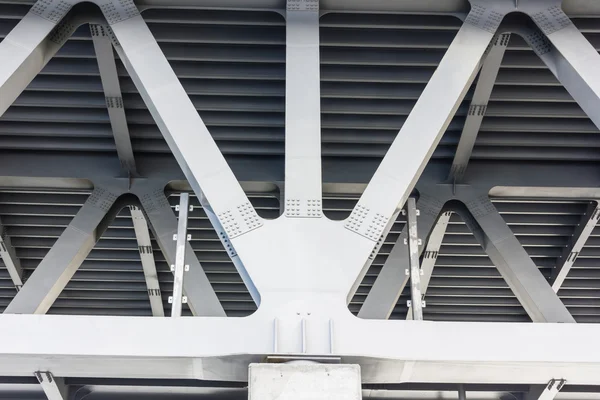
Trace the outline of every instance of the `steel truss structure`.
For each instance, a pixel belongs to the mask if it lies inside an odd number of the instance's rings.
[[[66,397],[62,378],[181,379],[246,382],[249,364],[274,357],[360,364],[363,384],[415,383],[448,384],[532,384],[531,393],[552,399],[565,381],[572,385],[600,385],[600,352],[593,343],[600,334],[600,324],[578,324],[556,293],[597,222],[600,176],[591,168],[548,165],[515,173],[515,166],[490,164],[471,170],[468,165],[510,35],[522,35],[596,126],[600,127],[600,55],[565,14],[559,0],[473,0],[459,30],[380,164],[345,165],[357,171],[349,183],[345,166],[322,163],[319,15],[329,9],[361,9],[368,6],[358,2],[289,0],[281,10],[286,20],[285,176],[266,166],[248,173],[243,162],[227,162],[139,11],[154,1],[94,0],[102,14],[77,11],[76,0],[38,0],[0,44],[0,112],[1,116],[81,24],[92,23],[91,30],[120,165],[116,168],[90,157],[77,168],[36,156],[2,157],[1,185],[45,187],[90,180],[95,190],[24,285],[19,261],[7,237],[3,236],[0,254],[18,291],[0,318],[0,376],[37,376],[50,400]],[[131,210],[154,317],[164,316],[149,228],[176,275],[173,316],[179,316],[183,292],[194,318],[148,318],[45,315],[118,212],[127,205]],[[480,323],[423,321],[422,303],[448,222],[453,214],[460,215],[534,323]],[[593,201],[561,260],[549,283],[489,199],[490,191],[530,198],[575,198]],[[228,317],[186,238],[187,201],[182,202],[180,226],[163,191],[169,182],[186,178],[259,310],[244,318]],[[135,159],[111,45],[115,49],[175,157],[158,165]],[[479,71],[475,92],[450,171],[426,166]],[[356,318],[347,307],[404,206],[408,220]],[[282,187],[282,215],[274,220],[260,217],[239,181],[275,182]],[[360,198],[347,219],[335,222],[324,215],[323,192],[345,186],[362,187]],[[387,320],[410,278],[411,298],[408,320]],[[251,8],[238,2],[205,2],[203,7]],[[258,9],[278,9],[280,1],[264,1]],[[27,176],[16,166],[27,164]],[[382,0],[369,6],[386,7]]]

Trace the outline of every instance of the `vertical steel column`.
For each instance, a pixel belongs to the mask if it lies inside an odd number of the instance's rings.
[[[190,209],[188,193],[181,193],[180,198],[178,224],[178,228],[177,233],[174,239],[177,243],[176,250],[175,264],[170,267],[174,272],[174,277],[172,303],[171,317],[181,317],[182,303],[187,303],[187,299],[183,294],[183,289],[184,271],[189,269],[189,265],[185,264],[185,255],[188,238],[187,232],[188,218],[188,213]]]
[[[450,211],[446,211],[440,216],[427,241],[426,248],[423,254],[421,266],[422,274],[421,279],[421,294],[423,298],[425,297],[432,274],[439,252],[452,212]],[[412,311],[410,307],[407,313],[407,319],[412,319]]]
[[[176,244],[172,236],[177,234],[178,221],[169,202],[164,193],[164,183],[149,185],[147,183],[137,186],[134,181],[133,191],[139,198],[157,242],[168,264],[175,264],[176,252]],[[188,303],[193,315],[204,316],[222,316],[226,315],[220,302],[200,263],[188,242],[187,244],[185,264],[190,265],[190,270],[187,274],[187,279],[183,283],[184,292],[188,299]]]
[[[419,242],[417,226],[417,217],[419,213],[416,207],[416,200],[412,197],[407,200],[407,209],[408,241],[410,271],[411,289],[411,300],[408,305],[412,310],[412,315],[414,320],[423,320],[423,305],[421,293],[421,285],[420,278],[421,270],[419,264]]]
[[[319,24],[319,1],[301,0],[288,0],[286,18],[286,71],[285,162],[285,216],[293,218],[322,218],[321,138]]]

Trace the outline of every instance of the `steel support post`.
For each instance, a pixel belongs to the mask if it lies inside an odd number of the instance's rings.
[[[420,278],[421,282],[421,294],[424,299],[425,297],[433,271],[439,252],[452,212],[453,211],[446,211],[441,214],[436,223],[427,241],[426,247],[422,257],[421,268],[422,274]],[[411,307],[407,313],[407,319],[413,319]]]
[[[22,276],[22,270],[19,258],[17,256],[6,229],[0,219],[0,256],[17,291],[19,291],[23,285]]]
[[[500,34],[495,37],[481,69],[474,93],[464,125],[451,168],[449,177],[449,181],[458,183],[462,181],[476,141],[487,107],[506,48],[510,39],[510,34]]]
[[[590,203],[582,219],[575,229],[570,241],[563,251],[561,257],[557,260],[556,265],[552,272],[551,279],[552,288],[556,293],[560,289],[573,265],[597,224],[600,217],[600,206],[596,201]]]
[[[16,26],[3,40],[0,44],[0,89],[0,117],[14,101],[73,33],[80,21],[71,20],[60,23],[74,4],[72,0],[54,1],[38,0]]]
[[[376,226],[375,241],[379,238],[381,232],[398,207],[402,207],[410,194],[478,71],[481,60],[505,14],[510,11],[512,6],[507,2],[498,6],[507,8],[489,8],[487,2],[474,2],[473,9],[466,19],[398,134],[367,187],[348,221],[347,228],[371,240],[371,233],[367,231],[370,226]],[[353,219],[365,217],[363,224],[352,224]]]
[[[171,313],[171,317],[181,317],[182,307],[182,303],[187,303],[187,299],[184,295],[183,290],[184,272],[189,271],[189,265],[185,263],[185,255],[188,242],[187,225],[188,227],[188,214],[190,210],[189,193],[180,193],[180,203],[178,207],[178,222],[177,233],[173,238],[176,243],[176,250],[175,263],[170,267],[174,274],[173,295],[170,301],[172,304]]]
[[[491,260],[526,311],[533,322],[576,322],[527,253],[490,200],[486,194],[478,197],[462,197],[461,201],[466,205],[467,210],[459,207],[455,210],[467,224]]]
[[[408,248],[405,242],[408,238],[408,229],[405,227],[393,247],[358,314],[359,318],[374,319],[388,319],[397,303],[409,277],[405,272],[408,265],[409,255]],[[418,200],[417,205],[420,211],[418,230],[418,237],[422,238],[420,249],[421,254],[424,248],[423,243],[435,225],[443,206],[444,202],[433,196],[423,193]]]
[[[289,218],[322,218],[321,140],[320,77],[319,5],[318,1],[297,0],[288,0],[286,18],[286,106],[285,127],[286,131],[285,142],[285,216]]]
[[[132,0],[94,0],[102,9],[115,37],[115,48],[191,186],[199,198],[203,192],[213,207],[217,216],[233,241],[238,237],[263,226],[263,220],[257,214],[220,151],[208,130]]]
[[[34,373],[43,390],[48,400],[68,400],[68,387],[69,386],[65,385],[64,379],[55,377],[51,372],[46,372],[38,371]]]
[[[524,400],[553,400],[561,389],[565,386],[566,380],[562,379],[552,379],[545,385],[531,385],[529,392],[525,396]]]
[[[139,252],[147,288],[150,303],[153,317],[165,317],[161,291],[158,278],[151,240],[149,233],[149,229],[148,224],[140,208],[136,206],[129,206],[138,245]]]
[[[600,127],[600,78],[597,73],[600,62],[600,55],[561,9],[562,0],[527,0],[519,4],[519,10],[528,14],[540,30],[531,29],[523,35],[537,53],[597,127]]]
[[[166,260],[170,265],[175,263],[176,253],[176,244],[172,237],[177,234],[177,219],[165,195],[161,185],[155,188],[144,186],[133,185],[132,190],[139,198],[143,209],[146,214],[148,221],[160,248]],[[194,315],[211,316],[225,316],[225,312],[190,244],[187,242],[185,265],[189,265],[190,269],[183,284],[183,290],[188,300],[188,305]]]
[[[10,314],[42,314],[46,313],[98,241],[106,224],[102,224],[114,203],[122,193],[117,188],[101,187],[96,187],[85,203],[78,212],[11,302],[3,312]]]
[[[112,31],[107,27],[102,25],[90,24],[90,28],[102,83],[111,126],[114,138],[117,152],[123,171],[130,176],[136,176],[137,174],[133,150],[125,112],[123,100],[111,39]]]
[[[407,217],[408,235],[409,263],[411,286],[411,300],[407,305],[411,307],[413,320],[423,320],[423,304],[421,292],[421,279],[420,281],[421,270],[419,264],[419,240],[417,226],[417,217],[419,213],[416,207],[416,200],[412,197],[408,199],[406,209]]]

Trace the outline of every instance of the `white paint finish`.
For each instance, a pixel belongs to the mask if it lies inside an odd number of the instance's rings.
[[[19,290],[23,286],[22,275],[22,269],[19,258],[16,256],[16,252],[1,220],[0,218],[0,257],[2,260],[16,289]]]
[[[136,206],[129,206],[130,210],[134,229],[138,246],[141,261],[153,316],[160,317],[165,317],[161,293],[155,261],[153,253],[152,244],[150,237],[148,224],[141,210]]]
[[[180,198],[177,234],[173,238],[176,243],[176,248],[175,263],[171,267],[174,277],[171,313],[171,317],[181,317],[182,305],[184,301],[183,284],[186,265],[185,260],[186,247],[188,246],[187,233],[189,206],[189,193],[181,193]],[[186,267],[189,269],[189,265]]]
[[[493,37],[493,33],[487,32],[465,22],[459,31],[439,65],[371,180],[355,209],[361,206],[368,208],[367,220],[375,219],[377,215],[382,215],[387,223],[397,209],[403,206],[420,176],[474,78],[487,47]]]
[[[292,363],[288,364],[249,364],[249,400],[362,400],[360,369],[359,365],[303,363],[301,364]]]
[[[78,212],[17,294],[6,308],[4,313],[26,313],[45,314],[50,308],[95,245],[99,238],[97,230],[102,221],[106,216],[116,200],[122,193],[119,188],[108,188],[96,187],[92,193]]]
[[[30,12],[25,16],[0,44],[0,83],[0,117],[2,115],[56,52],[61,47],[46,39],[57,24]]]
[[[143,182],[138,183],[134,182],[131,191],[138,196],[143,207],[156,240],[168,264],[175,264],[176,244],[172,236],[177,233],[177,219],[164,192],[164,183],[156,186]],[[190,265],[190,271],[186,273],[188,279],[184,281],[183,288],[185,294],[188,298],[188,303],[193,315],[212,316],[226,316],[225,312],[216,295],[209,281],[190,244],[187,243],[185,264]]]
[[[248,362],[259,362],[267,355],[273,354],[273,314],[259,312],[247,318],[172,318],[0,315],[0,375],[31,376],[31,371],[37,369],[50,370],[57,375],[75,377],[164,378],[208,379],[246,381]],[[592,324],[470,323],[414,321],[363,320],[353,317],[342,303],[335,313],[330,313],[333,326],[334,355],[341,356],[342,362],[361,365],[363,383],[399,382],[402,375],[406,382],[460,383],[464,382],[546,384],[552,377],[561,376],[571,384],[600,384],[600,351],[589,346],[600,334],[600,326]],[[322,349],[311,347],[310,343],[330,334],[329,321],[313,315],[304,317],[314,329],[307,330],[308,354],[323,355]],[[281,340],[299,334],[292,320],[279,319]],[[428,346],[407,346],[401,338],[417,338]],[[553,346],[565,340],[570,346]],[[280,350],[280,354],[298,353]],[[172,336],[178,340],[164,340]],[[408,365],[412,366],[410,370],[403,370]]]
[[[120,45],[116,47],[118,53],[165,139],[197,196],[204,193],[224,227],[228,229],[229,224],[226,216],[230,215],[239,226],[239,230],[232,237],[243,235],[262,226],[262,219],[257,216],[251,221],[246,221],[239,207],[246,207],[248,212],[256,214],[247,197],[181,84],[142,17],[136,16],[110,25]]]
[[[321,168],[321,136],[320,81],[319,22],[319,15],[318,11],[288,11],[286,15],[286,107],[285,124],[286,128],[285,147],[286,164],[285,169],[285,201],[286,216],[294,218],[315,218],[322,217],[321,208],[322,189]]]
[[[68,388],[65,384],[64,379],[55,377],[52,373],[47,371],[43,372],[39,371],[34,374],[38,380],[48,400],[67,400],[68,396]]]

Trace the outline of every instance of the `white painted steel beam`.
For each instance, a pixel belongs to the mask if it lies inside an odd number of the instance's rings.
[[[566,380],[562,379],[552,379],[545,385],[532,385],[529,391],[525,394],[524,400],[553,400],[561,389],[565,386]]]
[[[473,96],[456,151],[450,172],[449,181],[458,183],[462,181],[468,165],[487,107],[506,48],[510,39],[510,34],[500,34],[494,38],[493,43],[483,63]]]
[[[38,380],[48,400],[68,400],[68,388],[65,384],[64,379],[55,377],[51,372],[45,371],[38,371],[34,374]]]
[[[166,260],[170,265],[175,263],[176,253],[176,243],[173,239],[173,235],[177,234],[177,219],[164,193],[164,189],[159,187],[154,189],[134,185],[131,190],[137,195],[146,214],[148,221],[160,248]],[[190,271],[187,272],[187,277],[183,285],[183,290],[188,300],[188,305],[194,315],[211,316],[225,316],[225,312],[190,244],[187,242],[185,264],[190,266]]]
[[[152,315],[156,317],[165,317],[161,291],[159,283],[150,235],[147,221],[141,209],[136,206],[129,206],[135,232],[142,265],[152,312]]]
[[[397,303],[400,296],[408,280],[408,275],[404,272],[408,266],[408,248],[405,242],[408,238],[408,233],[405,227],[393,247],[369,293],[358,314],[359,318],[374,319],[388,319]],[[425,240],[435,225],[444,204],[436,198],[423,193],[419,198],[417,205],[420,211],[419,222],[417,226],[421,241],[420,252],[423,253]]]
[[[90,28],[102,83],[111,126],[119,159],[123,170],[130,176],[135,176],[137,173],[134,155],[124,107],[122,94],[111,39],[112,31],[106,26],[94,24],[90,24]]]
[[[12,245],[11,240],[0,218],[0,257],[2,260],[17,291],[20,290],[23,285],[22,276],[22,269],[19,258],[17,256],[14,248]]]
[[[113,32],[116,40],[113,44],[181,168],[198,197],[204,192],[232,241],[239,237],[263,226],[263,220],[257,214],[220,151],[197,111],[178,79],[134,3],[130,0],[94,0],[102,9]]]
[[[393,226],[396,222],[400,214],[401,210],[398,210],[392,217],[385,228],[381,235],[378,241],[371,252],[362,270],[367,274],[373,262],[376,258],[387,237]],[[364,278],[364,276],[359,276],[359,279],[356,280],[351,291],[354,295],[358,289]],[[407,238],[406,229],[403,230],[400,235],[401,238],[406,239]],[[396,248],[397,244],[399,249],[398,241],[392,249]],[[364,303],[360,310],[364,309]],[[392,255],[390,254],[388,258]]]
[[[505,14],[514,8],[514,4],[507,2],[498,6],[507,8],[490,8],[491,3],[475,3],[473,9],[458,32],[450,46],[375,173],[348,220],[346,227],[369,240],[377,241],[381,232],[396,210],[404,205],[471,84],[479,68],[481,60]],[[365,222],[360,224],[352,223],[358,218]],[[375,226],[375,232],[368,231],[370,226]]]
[[[409,306],[411,309],[413,320],[423,320],[423,305],[421,291],[421,271],[419,263],[419,242],[417,226],[417,217],[419,213],[416,207],[416,200],[412,197],[408,199],[406,209],[407,218],[408,236],[407,244],[409,251],[409,266],[411,286],[411,299]]]
[[[171,317],[181,317],[183,303],[187,303],[187,297],[185,297],[183,291],[184,273],[189,270],[189,265],[185,263],[186,248],[188,244],[188,236],[187,232],[188,220],[188,215],[190,210],[189,193],[180,193],[180,202],[177,208],[178,214],[178,219],[177,234],[172,238],[176,243],[175,263],[171,267],[174,276],[173,287],[173,294],[171,299]]]
[[[597,95],[597,93],[590,85],[593,81],[589,81],[575,67],[566,57],[562,52],[558,50],[545,34],[537,26],[518,26],[511,30],[520,35],[526,41],[579,105],[597,127],[600,127],[600,115],[598,111],[600,108],[600,99]],[[586,39],[571,32],[570,34],[573,38],[573,45]],[[583,48],[587,51],[586,47],[584,43]],[[590,64],[594,65],[593,60]]]
[[[477,239],[521,304],[533,322],[556,322],[571,323],[576,322],[553,290],[546,279],[539,270],[487,196],[474,197],[465,197],[460,199],[466,206],[468,212],[460,208],[456,210],[472,231]]]
[[[300,319],[274,319],[277,314],[258,312],[247,318],[144,318],[35,315],[0,315],[0,376],[31,376],[33,370],[51,370],[55,375],[74,377],[101,377],[163,379],[170,378],[241,381],[247,381],[248,363],[264,361],[265,355],[296,353],[297,346],[291,346],[290,340],[298,341],[302,333]],[[572,384],[600,385],[600,353],[591,345],[600,335],[600,324],[478,323],[364,320],[354,317],[342,307],[336,313],[305,316],[306,355],[338,355],[343,363],[360,364],[364,383],[409,382],[459,383],[544,384],[554,377],[562,377]],[[418,338],[428,346],[409,346],[398,338]],[[279,352],[274,351],[275,341],[281,347]],[[564,342],[570,346],[555,346]]]
[[[555,292],[559,291],[573,265],[597,224],[600,217],[600,207],[597,202],[591,202],[588,206],[579,224],[577,225],[568,245],[563,250],[561,257],[557,260],[556,265],[552,271],[551,280],[552,287]]]
[[[561,9],[562,0],[539,1],[529,0],[520,5],[520,10],[530,15],[539,30],[532,30],[524,36],[540,57],[548,66],[553,73],[590,118],[596,126],[600,128],[600,78],[597,73],[600,62],[600,55]]]
[[[96,187],[92,193],[67,227],[5,310],[6,314],[45,314],[50,308],[100,238],[104,220],[114,203],[121,194],[116,188],[102,187]]]
[[[253,300],[258,307],[260,304],[260,295],[251,280],[229,237],[223,228],[210,205],[205,197],[202,196],[198,199],[201,205],[208,218],[216,232],[224,248],[227,252],[236,269],[242,278]],[[280,207],[283,203],[280,200]]]
[[[436,223],[427,241],[426,247],[422,257],[421,266],[422,274],[420,278],[421,284],[421,292],[424,300],[428,287],[444,236],[452,213],[452,211],[446,211],[441,214]],[[412,314],[412,310],[409,308],[406,319],[413,319]]]
[[[74,2],[70,0],[56,1],[38,0],[16,26],[3,40],[0,44],[0,102],[0,116],[1,116],[54,55],[72,34],[80,22],[73,20],[61,22],[71,8]]]
[[[309,0],[288,0],[286,18],[286,79],[285,134],[285,217],[290,218],[322,218],[321,136],[320,79],[319,3]]]

